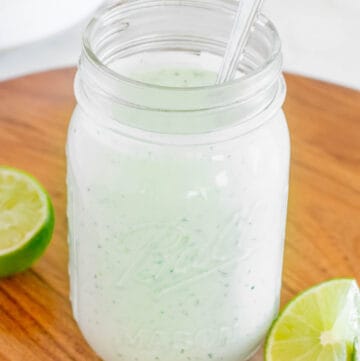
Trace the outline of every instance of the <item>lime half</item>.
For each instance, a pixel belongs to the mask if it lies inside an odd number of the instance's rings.
[[[359,288],[356,281],[352,279],[336,279],[321,284],[310,289],[301,294],[291,301],[274,323],[267,340],[265,350],[265,361],[352,361],[354,339],[360,332],[360,299]]]
[[[50,241],[53,232],[54,224],[54,211],[50,198],[44,189],[35,178],[21,171],[11,168],[0,166],[0,277],[8,276],[26,269],[32,265],[34,261],[42,255]]]

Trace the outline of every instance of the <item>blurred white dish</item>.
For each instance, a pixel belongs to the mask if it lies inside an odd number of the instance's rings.
[[[360,89],[360,74],[359,70],[360,58],[360,0],[265,0],[265,12],[276,25],[282,39],[285,66],[286,70]]]
[[[23,44],[39,40],[55,34],[76,24],[94,11],[104,0],[0,0],[0,50],[16,47]]]

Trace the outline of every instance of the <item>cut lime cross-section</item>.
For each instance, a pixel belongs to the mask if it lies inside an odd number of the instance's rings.
[[[34,261],[42,255],[46,248],[52,236],[54,225],[54,211],[50,198],[44,189],[35,178],[21,171],[11,168],[0,166],[0,277],[8,276],[23,271],[32,265]]]
[[[351,361],[353,357],[354,340],[360,331],[360,297],[359,288],[356,281],[351,279],[336,279],[321,284],[310,289],[301,294],[291,301],[274,323],[267,340],[265,350],[265,361]]]

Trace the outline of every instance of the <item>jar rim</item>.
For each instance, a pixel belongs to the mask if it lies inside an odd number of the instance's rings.
[[[112,69],[114,62],[133,54],[140,54],[148,49],[158,51],[178,50],[197,55],[203,52],[218,56],[223,54],[228,36],[231,30],[231,19],[236,18],[237,2],[232,0],[116,0],[97,13],[86,29],[83,40],[83,50],[75,82],[75,95],[82,110],[94,121],[104,127],[138,140],[158,144],[195,144],[216,143],[234,138],[257,129],[275,114],[283,104],[286,88],[281,72],[282,68],[281,42],[275,27],[264,15],[259,15],[245,55],[239,64],[239,68],[245,75],[220,85],[208,85],[193,87],[176,87],[146,83],[129,77]],[[179,7],[184,20],[176,24],[171,20],[177,18]],[[197,18],[203,15],[208,17],[198,25]],[[143,121],[150,117],[152,121]],[[148,32],[155,29],[153,33]]]
[[[128,6],[133,12],[137,8],[141,9],[145,7],[172,5],[170,4],[178,5],[178,0],[144,0],[116,0],[105,6],[101,7],[86,27],[83,36],[83,51],[88,60],[99,70],[111,78],[122,83],[150,90],[172,91],[189,93],[204,90],[218,90],[240,86],[245,83],[251,82],[255,78],[270,71],[274,62],[281,57],[281,41],[277,30],[273,23],[262,14],[260,14],[259,19],[264,21],[274,36],[274,42],[272,51],[269,57],[259,66],[238,78],[236,78],[221,84],[217,84],[198,86],[187,87],[169,86],[147,83],[127,76],[115,71],[109,66],[102,61],[93,49],[91,42],[91,35],[99,21],[104,18],[109,11],[120,6],[124,7]],[[181,3],[181,5],[190,6],[198,6],[210,8],[216,8],[233,12],[235,16],[237,8],[237,2],[230,0],[210,0],[193,0],[188,0]]]

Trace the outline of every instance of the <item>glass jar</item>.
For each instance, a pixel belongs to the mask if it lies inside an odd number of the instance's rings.
[[[69,128],[67,149],[68,169],[68,203],[71,297],[74,315],[87,341],[105,361],[202,361],[206,360],[239,361],[247,359],[257,350],[278,311],[288,190],[289,140],[285,117],[281,109],[285,94],[279,37],[272,24],[263,16],[259,17],[245,54],[239,65],[239,78],[223,85],[212,85],[229,37],[237,3],[226,0],[135,0],[120,2],[100,11],[85,31],[83,50],[75,83],[77,105]]]

